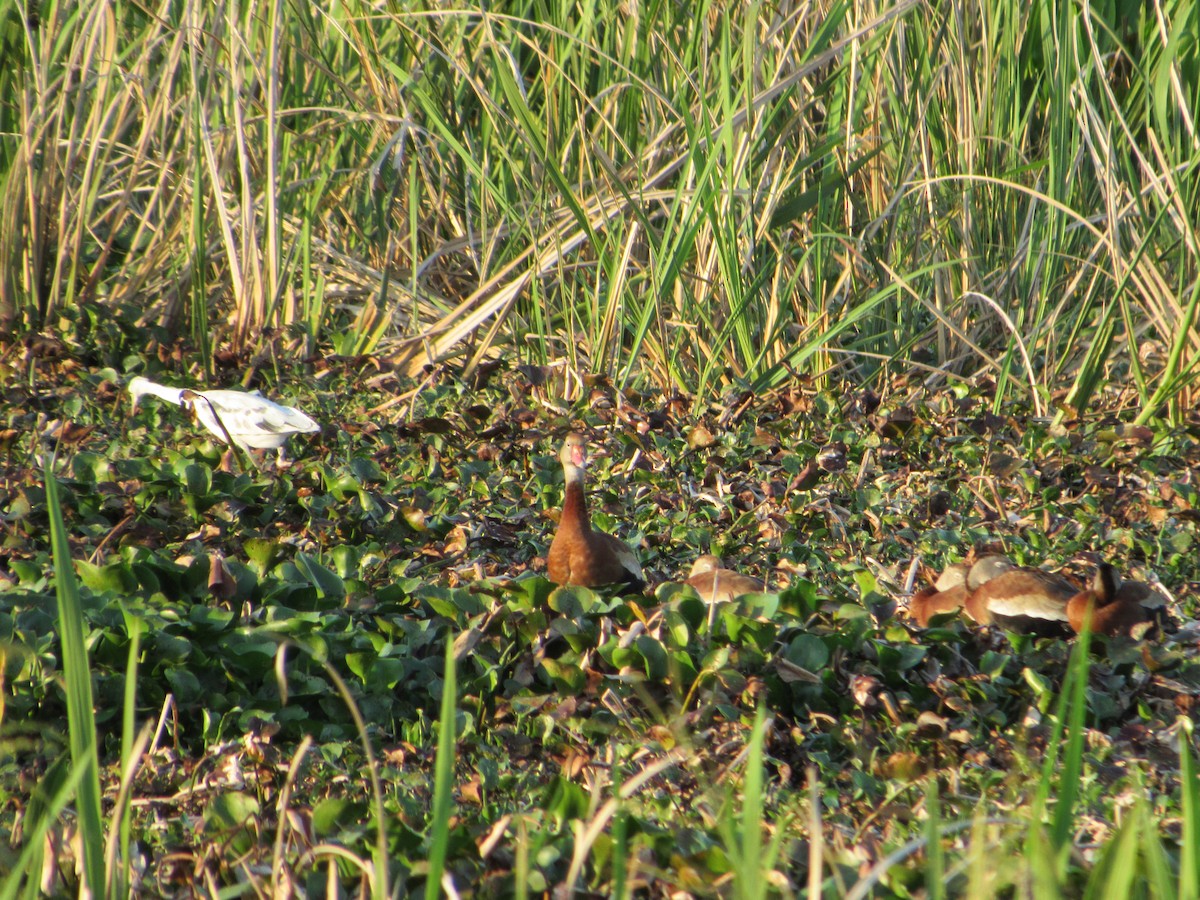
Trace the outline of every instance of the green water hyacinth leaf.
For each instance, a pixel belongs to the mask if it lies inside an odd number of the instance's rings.
[[[919,663],[926,657],[927,647],[916,644],[889,644],[880,642],[876,644],[880,666],[886,671],[906,671]]]
[[[75,565],[81,584],[98,593],[111,592],[122,595],[130,593],[137,589],[138,581],[128,565],[122,561],[102,566],[98,566],[79,559]]]
[[[254,829],[252,823],[259,815],[261,811],[258,801],[251,795],[241,792],[225,792],[214,797],[204,809],[203,816],[206,830],[223,835],[237,848],[243,852],[249,848],[254,838]]]
[[[331,496],[339,502],[344,502],[348,499],[358,497],[362,490],[360,482],[352,474],[337,474],[329,473],[326,482],[326,489]]]
[[[165,678],[178,703],[186,706],[202,701],[206,699],[206,691],[200,681],[194,673],[187,669],[173,668],[165,669]]]
[[[271,570],[277,557],[279,547],[278,542],[262,538],[248,538],[242,542],[243,551],[248,559],[256,568],[261,575]]]
[[[350,462],[350,469],[359,482],[364,484],[383,483],[387,480],[383,471],[375,460],[359,456],[355,456]]]
[[[297,552],[293,561],[296,567],[316,588],[321,598],[334,601],[342,601],[346,595],[345,585],[340,577],[331,570],[318,562],[311,556],[303,552]]]
[[[593,591],[587,588],[575,586],[563,586],[551,593],[548,599],[548,607],[568,617],[576,618],[587,614],[597,606],[601,598]]]
[[[329,553],[329,558],[335,566],[338,577],[345,579],[352,579],[358,574],[360,561],[362,556],[361,552],[358,548],[344,545],[333,548]]]
[[[369,687],[392,689],[407,677],[408,667],[403,660],[390,657],[381,657],[375,654],[361,653],[351,653],[345,657],[347,667]]]
[[[820,637],[810,634],[800,634],[793,638],[785,648],[784,655],[788,661],[816,674],[828,664],[830,656],[830,649]]]
[[[212,489],[212,471],[209,467],[193,464],[189,464],[184,467],[184,480],[187,492],[198,498],[203,497],[207,498],[210,494]]]
[[[102,455],[87,451],[78,451],[71,460],[73,474],[78,480],[86,484],[96,484],[111,480],[111,469],[109,459]]]
[[[423,533],[428,530],[427,517],[427,513],[419,507],[410,505],[406,505],[399,508],[403,520],[415,533]]]
[[[672,645],[677,648],[688,648],[692,635],[692,629],[689,622],[678,608],[677,607],[667,609],[664,615],[664,620],[666,627],[666,633]]]
[[[769,593],[743,595],[737,601],[743,616],[753,619],[774,620],[777,616],[780,604],[779,594]]]
[[[15,522],[27,518],[34,508],[35,502],[29,495],[28,490],[19,490],[9,501],[7,507],[2,514],[5,521]],[[44,507],[44,495],[36,500],[39,508]]]
[[[368,808],[365,804],[340,797],[330,797],[319,802],[313,807],[312,821],[314,832],[321,837],[331,837],[343,831],[359,831],[368,812]]]
[[[1039,701],[1048,699],[1053,694],[1053,688],[1051,683],[1047,677],[1029,667],[1022,668],[1022,676],[1027,684],[1033,689]]]
[[[585,627],[575,620],[560,617],[550,621],[548,625],[549,633],[563,638],[574,652],[581,652],[591,645],[592,630]]]
[[[780,604],[783,609],[791,611],[798,617],[804,618],[817,612],[820,607],[820,598],[815,585],[808,581],[800,579],[794,581],[779,594]]]
[[[422,588],[417,595],[431,606],[433,610],[439,614],[457,620],[461,615],[474,616],[486,611],[482,598],[465,589],[450,589],[432,585]]]
[[[195,629],[198,635],[208,634],[213,635],[222,633],[229,629],[234,620],[234,612],[226,608],[203,605],[195,605],[188,610],[188,620]]]
[[[564,661],[546,658],[542,660],[540,664],[542,670],[551,680],[556,690],[566,694],[573,695],[583,690],[586,685],[586,674],[577,666]]]
[[[668,676],[669,672],[667,652],[660,641],[648,634],[642,634],[635,639],[635,646],[644,661],[644,666],[647,677],[653,681],[662,681]]]
[[[502,590],[510,596],[507,606],[520,610],[545,609],[549,604],[550,595],[559,588],[543,576],[529,578],[523,578],[509,582]]]

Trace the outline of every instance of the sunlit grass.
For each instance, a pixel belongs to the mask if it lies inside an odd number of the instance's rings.
[[[87,633],[64,522],[57,481],[51,463],[45,467],[46,502],[49,513],[58,603],[58,625],[62,648],[71,766],[80,772],[74,800],[80,829],[84,890],[98,894],[107,888],[104,852],[104,834],[99,771],[100,762],[94,713],[90,666],[86,644]]]
[[[328,12],[285,0],[248,7],[235,24],[218,7],[183,3],[175,28],[123,1],[77,17],[52,3],[33,27],[22,4],[8,0],[7,41],[25,60],[2,76],[37,104],[0,103],[0,119],[18,139],[6,158],[0,327],[35,328],[87,303],[138,307],[145,324],[188,325],[197,368],[208,373],[213,343],[241,350],[263,345],[265,328],[282,329],[289,344],[350,355],[379,352],[411,371],[449,357],[469,375],[481,360],[498,354],[610,376],[617,384],[715,394],[732,385],[776,386],[797,373],[821,378],[831,371],[862,381],[917,363],[957,376],[987,370],[998,382],[997,405],[1013,392],[1047,408],[1060,387],[1072,411],[1084,410],[1108,373],[1128,373],[1145,416],[1181,412],[1196,374],[1197,238],[1189,210],[1200,189],[1193,121],[1196,24],[1186,3],[1154,4],[1138,22],[1108,22],[1098,7],[898,3],[885,11],[840,1],[793,9],[641,6],[633,16],[611,1],[549,9],[518,2],[493,13],[342,6]],[[65,79],[69,59],[90,77]]]

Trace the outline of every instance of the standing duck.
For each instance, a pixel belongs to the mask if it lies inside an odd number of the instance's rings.
[[[560,452],[565,478],[565,496],[559,524],[548,553],[548,574],[551,581],[561,585],[577,585],[591,587],[607,585],[620,585],[639,592],[646,584],[642,570],[633,551],[622,541],[591,526],[584,489],[587,449],[585,439],[580,434],[567,434]]]
[[[313,419],[297,409],[272,402],[259,393],[228,390],[198,390],[174,388],[137,376],[130,381],[128,388],[132,396],[134,411],[142,397],[148,394],[183,407],[223,443],[236,445],[252,457],[251,448],[276,449],[280,466],[286,462],[284,445],[292,434],[317,432],[321,428]]]
[[[1139,582],[1122,582],[1111,563],[1103,562],[1098,566],[1091,588],[1078,593],[1068,601],[1067,612],[1070,626],[1077,633],[1082,632],[1086,623],[1092,632],[1109,636],[1143,637],[1165,613],[1165,599],[1146,584]]]
[[[703,600],[711,604],[728,601],[745,594],[765,592],[766,585],[760,580],[721,566],[721,561],[716,555],[702,555],[696,560],[691,568],[687,582]]]

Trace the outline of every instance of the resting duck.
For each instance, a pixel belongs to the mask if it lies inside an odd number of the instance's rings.
[[[714,555],[702,555],[696,560],[691,568],[687,582],[704,601],[714,603],[729,601],[744,594],[765,592],[766,585],[760,580],[723,567],[719,558]]]
[[[587,510],[584,486],[587,457],[586,442],[580,434],[567,434],[560,452],[566,483],[563,507],[559,524],[548,553],[548,573],[550,580],[558,584],[588,586],[621,585],[635,591],[643,590],[646,583],[641,567],[634,553],[625,543],[610,535],[592,528]]]
[[[1109,636],[1143,637],[1165,614],[1166,600],[1148,585],[1141,582],[1122,582],[1111,563],[1101,562],[1098,567],[1091,587],[1077,594],[1068,601],[1067,613],[1070,626],[1077,633],[1083,631],[1086,622],[1092,632]]]
[[[908,613],[921,627],[926,627],[933,616],[956,611],[964,606],[970,594],[967,584],[969,568],[965,563],[956,563],[947,567],[932,586],[917,591],[909,602]]]
[[[280,466],[286,462],[284,445],[292,434],[318,432],[321,428],[313,419],[297,409],[272,402],[259,393],[228,390],[199,390],[175,388],[156,383],[138,375],[128,385],[135,411],[141,398],[148,394],[183,407],[223,443],[236,445],[252,456],[251,448],[276,449]]]
[[[1005,557],[987,556],[976,562],[968,576],[970,595],[965,604],[965,612],[976,622],[986,625],[995,624],[1013,631],[1049,635],[1068,633],[1067,603],[1079,592],[1078,586],[1064,577],[1033,567],[1017,566]]]
[[[909,605],[909,615],[922,627],[927,626],[931,617],[963,608],[966,615],[978,624],[989,625],[996,624],[1014,631],[1047,635],[1068,633],[1066,604],[1078,591],[1078,587],[1063,577],[1032,567],[1019,567],[1006,557],[998,554],[989,554],[978,559],[969,567],[961,563],[948,566],[933,587],[916,591]]]

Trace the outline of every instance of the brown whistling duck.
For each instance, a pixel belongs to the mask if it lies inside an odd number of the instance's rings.
[[[995,624],[1014,631],[1043,635],[1068,634],[1067,604],[1079,590],[1075,584],[1063,577],[1034,567],[1019,567],[1002,557],[988,556],[977,562],[967,578],[971,593],[965,604],[965,612],[978,623],[986,625]]]
[[[560,520],[548,554],[548,575],[551,581],[561,585],[577,585],[591,587],[610,585],[623,585],[634,591],[641,591],[646,584],[641,567],[634,553],[625,543],[610,535],[592,528],[587,510],[584,486],[587,452],[585,439],[580,434],[567,434],[560,452],[565,478],[565,496]]]
[[[970,594],[967,584],[969,568],[963,562],[948,566],[933,585],[915,592],[909,603],[908,614],[922,627],[926,627],[932,616],[952,612],[964,606]]]
[[[1071,628],[1078,633],[1082,631],[1086,621],[1092,632],[1109,636],[1143,637],[1165,613],[1166,600],[1146,584],[1139,582],[1122,582],[1111,563],[1101,562],[1098,567],[1091,587],[1078,593],[1068,601],[1067,612]]]
[[[766,588],[764,582],[723,567],[719,558],[713,555],[703,555],[696,560],[691,569],[687,582],[703,600],[712,603],[728,601],[745,594],[765,592]]]

